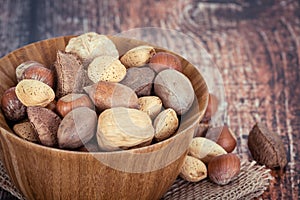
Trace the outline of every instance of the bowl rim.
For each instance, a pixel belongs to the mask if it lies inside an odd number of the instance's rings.
[[[178,56],[184,60],[196,69],[203,80],[204,86],[206,89],[204,109],[203,113],[197,116],[197,120],[196,120],[189,124],[186,128],[166,139],[162,141],[149,145],[141,147],[131,149],[123,150],[122,149],[114,151],[107,151],[87,152],[68,149],[60,149],[60,148],[44,146],[44,145],[28,141],[16,135],[8,124],[6,119],[1,110],[1,116],[2,114],[9,130],[0,125],[0,133],[17,140],[19,142],[24,144],[22,145],[27,145],[32,146],[36,148],[40,148],[44,150],[50,151],[67,154],[78,155],[101,155],[125,153],[134,153],[137,151],[141,151],[143,154],[143,150],[150,148],[154,148],[156,152],[157,151],[166,146],[178,137],[183,132],[197,125],[204,116],[207,105],[208,107],[209,93],[208,86],[200,71],[191,63],[183,57],[167,49],[160,47],[156,45],[151,45],[164,51],[168,51],[173,54]],[[29,43],[14,50],[1,57],[0,61],[5,59],[9,57],[16,52],[28,47],[48,41],[62,39],[67,43],[72,38],[78,35],[64,35],[66,36],[61,36],[40,40],[35,42]],[[147,42],[140,40],[125,37],[110,35],[106,35],[109,39],[114,38],[122,38],[135,41],[137,42],[141,42],[145,44],[151,44]],[[197,99],[198,98],[194,98],[193,105]],[[187,78],[189,77],[184,74]],[[2,94],[1,97],[2,99]]]

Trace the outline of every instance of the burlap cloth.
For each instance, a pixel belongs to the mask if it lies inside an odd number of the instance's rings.
[[[169,190],[162,199],[166,200],[169,199],[176,199],[180,200],[185,199],[223,199],[228,199],[232,200],[237,199],[250,199],[261,196],[264,191],[268,188],[269,182],[272,178],[270,171],[263,166],[256,165],[255,161],[251,162],[245,161],[242,164],[241,171],[238,177],[233,181],[227,185],[223,186],[219,186],[213,183],[208,180],[204,180],[197,183],[190,183],[179,178],[176,180]],[[7,174],[1,161],[0,162],[0,185],[3,189],[9,191],[13,195],[20,199],[25,199],[22,195],[13,184]]]

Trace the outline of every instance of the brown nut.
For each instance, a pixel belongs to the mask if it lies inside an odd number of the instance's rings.
[[[194,98],[194,90],[192,85],[189,79],[183,74],[175,70],[171,69],[167,69],[158,73],[154,81],[154,91],[157,96],[160,97],[163,103],[164,107],[174,109],[178,115],[182,115],[186,113],[192,105]]]
[[[36,106],[38,107],[28,107],[27,109],[27,113],[29,120],[32,124],[38,134],[39,139],[40,141],[43,145],[52,147],[57,145],[57,132],[59,125],[61,121],[60,117],[52,111],[46,108],[40,107]]]
[[[49,103],[53,101],[55,97],[55,94],[52,88],[46,84],[40,81],[31,79],[25,79],[20,81],[17,85],[15,89],[16,95],[21,102],[26,106],[37,106],[46,107]]]
[[[274,132],[270,131],[265,124],[261,123],[256,123],[253,127],[249,134],[248,139],[248,146],[252,156],[258,163],[265,165],[270,168],[274,168],[279,167],[282,169],[286,166],[287,162],[287,158],[286,151],[284,147],[284,145],[279,135]]]
[[[210,93],[209,95],[209,99],[207,108],[205,112],[205,114],[202,120],[203,123],[208,123],[211,119],[214,114],[215,114],[218,109],[219,100],[218,99],[214,94]]]
[[[187,155],[184,162],[180,172],[180,177],[187,181],[192,182],[197,182],[202,180],[206,178],[207,176],[207,169],[205,164],[200,160],[191,156]]]
[[[64,96],[58,100],[56,106],[56,110],[59,115],[63,117],[65,116],[72,110],[79,107],[87,107],[91,109],[93,109],[94,106],[90,98],[85,94],[80,94],[72,93]]]
[[[14,125],[13,128],[14,132],[20,137],[26,140],[33,142],[39,142],[39,140],[38,135],[36,131],[30,122],[26,121],[27,122],[22,122]]]
[[[155,50],[154,47],[145,45],[142,45],[129,50],[122,56],[120,60],[127,68],[134,67],[139,67],[144,65],[148,63],[149,62],[151,57],[155,54]]]
[[[88,79],[87,74],[80,60],[77,55],[66,53],[59,51],[57,53],[56,63],[55,61],[54,65],[56,72],[57,78],[57,82],[56,95],[59,98],[66,95],[66,94],[73,93],[80,93],[83,91],[83,87],[88,83]]]
[[[178,128],[179,122],[176,112],[173,109],[169,108],[158,114],[154,121],[155,135],[156,136],[154,136],[157,141],[161,141],[168,138],[175,133],[176,129]]]
[[[101,150],[108,151],[112,151],[122,149],[128,149],[142,144],[146,145],[153,139],[154,135],[154,130],[151,119],[145,112],[135,109],[120,107],[115,108],[107,109],[101,113],[98,119],[97,138],[98,144]]]
[[[128,69],[126,75],[122,81],[120,83],[129,87],[133,90],[134,90],[137,95],[140,96],[149,96],[151,93],[152,89],[153,81],[155,77],[155,73],[151,68],[147,67],[134,67]]]
[[[199,159],[205,163],[209,163],[211,159],[215,157],[220,155],[227,154],[227,153],[221,146],[216,143],[215,142],[203,137],[195,137],[197,138],[193,138],[191,144],[189,145],[188,154],[194,157]]]
[[[96,112],[86,107],[79,107],[69,112],[63,119],[60,124],[57,132],[58,144],[60,148],[72,149],[77,148],[88,142],[94,135],[96,130],[97,120],[97,116]]]
[[[38,62],[34,61],[28,61],[21,63],[18,67],[17,65],[16,72],[16,77],[18,82],[22,80],[23,73],[26,69],[31,67],[34,66],[40,67],[44,67],[44,65]]]
[[[119,54],[117,49],[115,45],[107,36],[98,34],[94,32],[89,32],[73,38],[69,41],[67,47],[66,45],[65,51],[68,52],[76,54],[82,59],[83,63],[83,65],[87,67],[92,61],[95,58],[99,56],[106,55],[111,56],[117,59],[119,58]]]
[[[56,100],[53,100],[53,101],[49,103],[46,107],[48,109],[52,111],[55,111],[56,109],[56,104],[57,104]]]
[[[107,82],[100,81],[100,82],[94,84],[86,87],[84,89],[85,91],[89,96],[97,108],[101,111],[102,111],[109,108],[115,107],[119,107],[138,108],[138,98],[134,91],[130,88],[126,86],[119,83]]]
[[[225,185],[227,184],[235,178],[240,172],[240,160],[238,156],[234,154],[231,153],[218,156],[212,159],[208,164],[208,175],[210,180],[219,185]]]
[[[120,81],[125,77],[126,73],[126,67],[117,59],[115,57],[104,55],[105,56],[100,56],[95,58],[89,65],[87,71],[88,76],[90,80],[94,83],[96,83],[100,81],[119,82]]]
[[[182,72],[182,66],[180,61],[178,57],[170,53],[164,52],[157,52],[150,60],[150,67],[157,73],[165,69],[172,68],[170,69],[174,69],[180,72]]]
[[[145,112],[149,115],[151,119],[154,119],[160,112],[162,108],[162,102],[160,98],[156,96],[143,96],[138,99],[139,109],[140,110]]]
[[[4,92],[1,101],[1,107],[5,117],[9,120],[14,121],[18,121],[26,117],[26,106],[22,104],[20,100],[17,97],[15,91],[15,87],[11,87],[13,88],[10,88]]]
[[[27,79],[32,79],[40,81],[48,85],[49,85],[52,89],[54,85],[54,76],[53,71],[47,68],[42,66],[35,65],[30,67],[29,67],[23,71],[23,73],[20,80]]]
[[[211,125],[210,125],[206,123],[200,123],[198,124],[197,125],[195,129],[194,136],[195,137],[205,137],[206,134],[209,129],[210,127],[211,129]]]
[[[215,127],[209,129],[205,137],[215,142],[225,149],[227,153],[228,153],[232,152],[235,148],[237,143],[233,133],[231,129],[226,125],[223,126]]]
[[[75,150],[77,150],[83,152],[98,152],[100,151],[97,141],[96,137],[93,137],[93,138],[82,146]]]

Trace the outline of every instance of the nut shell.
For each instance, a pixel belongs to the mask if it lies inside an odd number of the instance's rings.
[[[97,139],[99,146],[101,150],[110,151],[122,149],[126,149],[137,146],[141,144],[147,144],[151,141],[154,136],[154,130],[151,119],[145,112],[134,109],[121,107],[117,107],[115,108],[107,109],[101,113],[98,120],[97,135]]]
[[[1,107],[5,117],[9,120],[12,121],[18,121],[25,118],[26,116],[26,106],[22,104],[22,103],[18,98],[15,91],[15,87],[11,87],[13,88],[10,88],[4,92],[1,101]]]
[[[39,142],[39,140],[38,135],[36,131],[30,122],[26,121],[27,122],[22,122],[14,125],[13,128],[14,132],[20,137],[26,140],[33,142]]]
[[[162,102],[160,98],[156,96],[143,96],[138,99],[139,108],[140,110],[145,112],[149,115],[151,119],[154,119],[160,112],[162,108]]]
[[[205,163],[209,163],[211,159],[215,157],[220,155],[227,154],[227,152],[219,145],[213,141],[203,137],[195,137],[197,138],[193,138],[188,150],[188,154],[194,157],[199,159]]]
[[[87,84],[88,84],[88,78],[83,66],[80,60],[77,55],[60,51],[58,51],[57,54],[56,62],[54,64],[55,69],[57,77],[56,90],[56,96],[59,98],[66,95],[70,93],[80,93],[83,91],[83,87]]]
[[[120,81],[125,77],[126,73],[126,69],[124,65],[117,59],[115,57],[104,55],[105,56],[100,56],[95,58],[89,65],[87,71],[89,79],[95,83],[99,82],[100,81],[119,82]]]
[[[153,55],[156,53],[154,47],[145,45],[142,45],[129,50],[121,57],[120,61],[128,68],[135,67],[139,67],[144,65],[148,63]]]
[[[157,96],[160,97],[163,103],[164,107],[174,109],[178,115],[182,115],[186,113],[192,105],[194,98],[194,91],[191,83],[189,79],[183,74],[175,70],[171,69],[167,69],[160,72],[156,77],[154,81],[154,91]]]
[[[17,85],[15,89],[16,95],[21,102],[26,106],[37,106],[46,107],[49,103],[53,101],[55,97],[55,94],[52,88],[46,84],[40,81],[31,79],[25,79],[20,81]]]
[[[205,112],[205,114],[202,120],[203,123],[208,123],[211,119],[213,115],[217,112],[218,108],[219,101],[217,97],[213,94],[211,92],[209,95],[209,99],[207,108]]]
[[[227,184],[235,178],[240,172],[240,160],[238,156],[234,154],[230,153],[230,154],[221,155],[214,158],[208,163],[208,173],[210,180],[217,184],[221,185],[225,185]]]
[[[44,65],[38,62],[34,61],[28,61],[21,63],[18,67],[17,65],[16,72],[16,77],[18,82],[22,80],[23,72],[28,68],[33,66],[44,67]]]
[[[170,53],[164,52],[157,52],[150,60],[150,67],[157,73],[165,69],[172,68],[170,69],[174,69],[180,72],[182,72],[182,67],[181,62],[178,57]]]
[[[69,112],[63,119],[60,124],[57,132],[58,144],[60,148],[63,148],[72,149],[80,147],[89,141],[94,135],[96,131],[97,120],[97,116],[96,112],[86,107],[79,107]]]
[[[270,168],[274,168],[279,167],[283,169],[286,166],[287,162],[287,158],[286,151],[284,147],[284,145],[279,135],[274,132],[270,131],[265,124],[261,123],[256,123],[253,127],[249,134],[248,139],[248,146],[252,156],[258,163],[265,165]]]
[[[77,54],[82,60],[84,66],[88,66],[92,61],[95,58],[99,56],[106,55],[111,56],[117,59],[118,59],[119,55],[118,51],[115,45],[107,36],[98,34],[94,32],[89,32],[73,38],[68,42],[68,44],[65,49],[66,52]]]
[[[191,156],[187,155],[184,162],[180,172],[180,177],[190,182],[197,182],[202,180],[206,178],[207,176],[207,169],[205,164],[200,160]]]
[[[237,143],[233,133],[231,129],[226,125],[223,126],[210,128],[207,132],[206,136],[205,137],[215,142],[225,149],[228,153],[232,152],[235,148]]]
[[[40,107],[27,107],[27,112],[29,120],[32,124],[38,134],[39,139],[40,141],[43,145],[52,147],[57,145],[57,132],[59,125],[61,121],[60,117],[52,111],[46,108]]]
[[[174,134],[178,127],[179,123],[179,121],[175,111],[173,109],[169,108],[158,114],[158,115],[155,119],[153,125],[154,123],[155,133],[155,138],[157,141],[161,141],[168,138],[169,137]]]
[[[126,75],[122,81],[120,83],[125,85],[129,87],[139,96],[148,96],[151,94],[153,83],[153,81],[155,77],[155,73],[151,68],[147,67],[135,67],[133,68],[129,68],[127,71]]]
[[[97,108],[101,111],[102,111],[109,108],[115,107],[119,107],[138,108],[138,98],[134,91],[130,88],[124,85],[119,83],[107,82],[100,81],[100,82],[94,84],[86,87],[84,89],[85,91],[89,96]]]
[[[29,67],[26,69],[24,71],[21,77],[21,80],[26,79],[32,79],[40,81],[48,85],[52,88],[53,88],[54,84],[54,74],[51,70],[47,68],[42,66],[35,65],[30,67]]]
[[[81,94],[71,93],[72,94],[67,94],[67,95],[63,97],[58,100],[56,106],[56,110],[59,115],[63,117],[65,116],[72,110],[79,107],[87,107],[91,109],[95,108],[94,107],[94,105],[89,97],[85,94]]]

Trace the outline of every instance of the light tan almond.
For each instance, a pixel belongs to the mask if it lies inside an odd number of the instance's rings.
[[[112,56],[109,56],[106,55],[97,57],[89,64],[88,69],[88,75],[89,79],[95,83],[99,81],[119,82],[120,81],[125,77],[126,73],[126,68],[119,60]]]
[[[138,103],[140,108],[139,108],[140,110],[145,112],[149,115],[151,119],[154,119],[160,112],[162,108],[162,102],[160,98],[156,96],[143,96],[138,99]]]
[[[200,160],[191,156],[189,156],[187,155],[186,157],[183,165],[180,172],[180,177],[190,182],[197,182],[202,180],[206,178],[207,176],[207,169],[205,164]]]
[[[155,134],[155,138],[158,142],[159,141],[166,139],[176,132],[175,131],[178,127],[179,122],[176,113],[173,109],[169,108],[158,114],[154,121]]]
[[[210,160],[215,157],[220,155],[227,154],[227,152],[219,145],[211,140],[208,139],[203,137],[195,137],[197,138],[193,138],[191,143],[189,147],[188,154],[194,157],[199,159],[205,163],[209,163]]]
[[[52,88],[46,84],[40,81],[36,80],[28,79],[24,79],[17,84],[15,91],[18,98],[25,106],[37,106],[46,107],[49,103],[53,101],[55,97],[55,94]]]
[[[155,54],[155,50],[154,47],[145,45],[142,45],[129,50],[120,58],[121,62],[128,68],[133,67],[137,67],[142,66],[148,63],[153,55]]]

